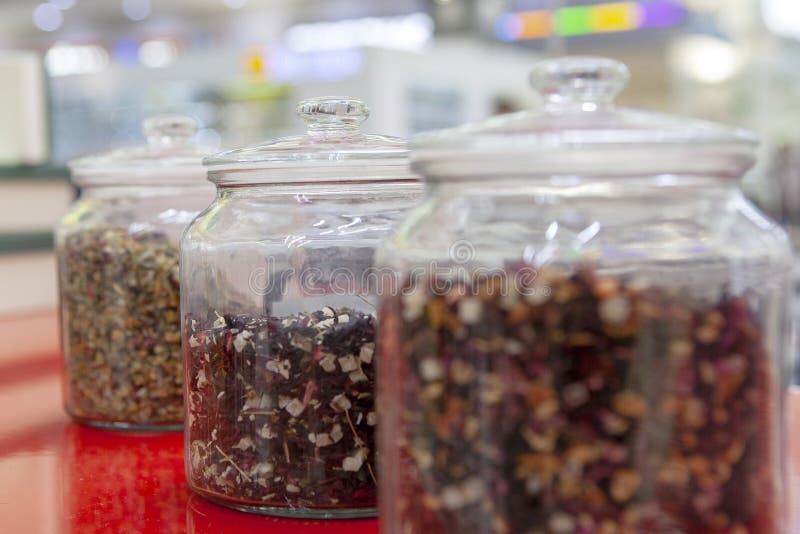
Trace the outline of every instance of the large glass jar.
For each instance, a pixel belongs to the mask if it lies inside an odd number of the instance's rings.
[[[179,238],[188,223],[213,199],[213,188],[207,181],[202,161],[203,153],[190,144],[196,128],[193,119],[171,115],[153,117],[143,125],[148,144],[71,162],[74,182],[83,189],[80,197],[55,229],[60,289],[62,343],[65,365],[65,406],[69,414],[80,422],[104,427],[147,429],[180,429],[184,418],[182,361],[180,342],[178,251]]]
[[[181,243],[182,312],[188,420],[186,425],[187,471],[190,487],[201,495],[233,508],[276,515],[311,517],[353,517],[374,515],[376,502],[374,364],[376,291],[379,275],[372,268],[374,251],[421,193],[421,183],[409,172],[406,142],[396,138],[361,134],[359,126],[369,115],[363,102],[344,98],[320,98],[300,102],[297,112],[308,122],[308,133],[222,154],[206,160],[210,179],[218,186],[215,202],[190,225]]]
[[[785,234],[744,199],[736,180],[754,163],[755,140],[743,131],[616,107],[612,101],[629,76],[624,65],[604,59],[566,58],[537,64],[531,80],[543,98],[543,108],[420,137],[412,146],[412,167],[427,179],[427,199],[412,211],[378,255],[378,265],[398,271],[398,283],[382,292],[379,328],[379,380],[382,531],[387,534],[527,534],[598,533],[772,534],[783,532],[781,469],[781,390],[789,376],[783,359],[787,335],[786,299],[791,255]]]

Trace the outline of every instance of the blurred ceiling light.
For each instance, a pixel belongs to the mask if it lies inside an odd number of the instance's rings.
[[[67,10],[71,8],[76,4],[76,0],[49,0],[49,3],[61,10]]]
[[[49,74],[53,76],[61,76],[85,74],[100,72],[107,68],[110,62],[108,53],[103,47],[96,45],[74,45],[63,43],[57,43],[50,48],[45,56],[45,65]]]
[[[345,49],[371,46],[375,47],[408,50],[419,50],[427,43],[433,34],[434,24],[430,16],[424,13],[415,13],[405,16],[379,18],[375,17],[315,23],[301,24],[290,27],[283,36],[289,49],[298,52]]]
[[[796,39],[800,39],[800,2],[797,0],[762,0],[762,16],[769,31],[777,35]]]
[[[144,42],[140,45],[138,54],[140,63],[145,66],[151,68],[162,68],[167,66],[173,62],[178,56],[178,48],[174,42],[167,40],[158,39],[160,40],[149,40]]]
[[[699,82],[711,84],[720,83],[728,80],[740,71],[744,63],[743,57],[732,43],[708,35],[692,35],[683,37],[676,42],[670,49],[670,58],[673,68],[684,75]]]
[[[63,16],[60,10],[53,4],[46,3],[44,4],[40,4],[33,10],[33,20],[36,27],[44,31],[51,32],[56,30],[63,24]]]
[[[248,0],[223,0],[223,4],[227,7],[231,9],[240,9],[245,6],[248,2]]]
[[[697,12],[715,12],[729,2],[726,1],[726,0],[682,0],[688,9]]]
[[[113,59],[117,64],[128,67],[138,66],[139,62],[139,45],[137,41],[131,38],[125,37],[121,37],[113,46]]]
[[[268,72],[270,80],[282,83],[300,83],[310,81],[329,81],[340,80],[355,76],[363,69],[364,61],[363,51],[358,49],[347,49],[298,53],[281,47],[272,47],[268,52]]]
[[[149,15],[151,11],[151,4],[150,0],[123,0],[122,3],[123,12],[130,20],[139,21],[146,19]]]

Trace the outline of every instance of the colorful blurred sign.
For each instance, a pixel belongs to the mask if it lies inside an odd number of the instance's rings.
[[[496,20],[495,31],[498,38],[504,41],[514,41],[546,38],[553,34],[567,37],[585,35],[634,31],[634,30],[675,26],[683,22],[687,16],[687,11],[684,5],[676,0],[654,0],[646,2],[620,2],[566,7],[554,10],[538,10],[503,14]]]

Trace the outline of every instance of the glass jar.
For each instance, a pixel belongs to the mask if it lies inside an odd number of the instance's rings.
[[[770,534],[783,532],[781,469],[781,392],[789,376],[784,360],[787,326],[786,301],[791,255],[785,234],[745,199],[736,181],[754,162],[756,142],[748,133],[715,125],[620,108],[612,102],[629,77],[624,65],[602,58],[566,58],[538,63],[530,79],[543,98],[543,108],[419,137],[411,147],[412,167],[427,179],[427,200],[411,212],[378,254],[377,266],[398,271],[397,285],[382,292],[379,328],[379,381],[382,532],[389,534],[679,533],[692,534]]]
[[[368,116],[368,108],[358,100],[328,97],[300,102],[297,113],[308,123],[308,133],[226,153],[207,159],[210,179],[217,185],[217,200],[186,229],[181,249],[182,312],[188,422],[186,427],[187,473],[190,487],[202,496],[244,511],[299,517],[356,517],[374,515],[376,505],[374,379],[375,292],[379,276],[372,268],[374,250],[423,191],[409,169],[406,143],[397,138],[361,134],[358,127]]]
[[[141,429],[181,429],[184,417],[182,360],[180,342],[178,251],[179,238],[188,223],[213,199],[213,187],[206,181],[201,152],[189,143],[197,127],[191,118],[164,114],[145,121],[143,128],[148,144],[71,162],[74,183],[82,188],[82,194],[56,228],[56,249],[59,273],[62,343],[65,365],[65,409],[78,422],[105,427]]]

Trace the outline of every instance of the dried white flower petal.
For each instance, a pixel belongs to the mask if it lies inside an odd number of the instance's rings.
[[[196,379],[197,385],[197,389],[202,388],[209,383],[205,374],[205,370],[202,369],[198,371]]]
[[[444,368],[437,358],[429,357],[420,362],[420,376],[426,381],[432,381],[440,379],[444,376]]]
[[[343,433],[342,428],[340,424],[336,424],[331,428],[330,436],[334,443],[338,443],[343,437]]]
[[[268,360],[265,366],[267,370],[276,374],[280,374],[284,379],[289,379],[291,367],[291,362],[287,359],[282,360]]]
[[[411,321],[415,320],[421,316],[424,310],[427,298],[424,290],[416,288],[411,292],[403,295],[403,319],[407,321]]]
[[[349,410],[352,406],[352,404],[346,395],[347,394],[342,393],[334,397],[330,403],[330,406],[337,412],[343,412]]]
[[[240,439],[237,444],[233,446],[234,449],[238,449],[243,451],[250,450],[250,449],[255,450],[255,444],[250,436],[246,436]]]
[[[605,299],[599,305],[598,312],[602,320],[611,324],[620,324],[625,322],[629,317],[631,310],[631,304],[628,298],[623,295],[618,295]]]
[[[460,488],[456,485],[451,485],[443,488],[441,495],[442,504],[449,510],[456,510],[465,506],[466,502]]]
[[[297,348],[306,352],[311,352],[313,348],[313,343],[311,338],[298,334],[294,334],[290,342],[292,346]]]
[[[365,343],[361,348],[359,354],[359,359],[362,363],[371,364],[374,354],[375,347],[375,343]]]
[[[243,406],[243,411],[252,410],[264,410],[268,409],[272,406],[272,402],[270,398],[267,394],[262,394],[260,397],[254,394],[248,398]]]
[[[475,324],[479,322],[482,316],[483,310],[483,305],[480,299],[475,297],[465,298],[460,301],[458,305],[458,314],[459,318],[464,324],[469,325]]]
[[[262,428],[258,431],[258,435],[265,439],[274,439],[278,435],[271,430],[270,424],[265,423]]]
[[[236,351],[240,352],[244,349],[247,344],[249,339],[254,335],[248,331],[243,331],[236,335],[233,342],[234,347]]]
[[[338,359],[339,366],[341,367],[342,372],[350,372],[355,370],[359,368],[359,364],[354,355],[347,355]]]
[[[300,399],[294,399],[287,404],[285,408],[288,413],[294,417],[298,416],[305,410],[305,406]]]
[[[335,319],[331,318],[330,318],[322,320],[314,325],[317,329],[321,330],[325,330],[331,327],[335,324]]]
[[[555,534],[570,534],[574,532],[577,524],[571,515],[561,512],[557,512],[550,516],[548,523],[551,532]]]
[[[360,368],[355,371],[349,373],[348,377],[351,382],[355,383],[368,380],[368,379],[364,372]]]
[[[365,458],[365,454],[363,449],[359,449],[351,456],[344,458],[342,465],[343,471],[356,472],[360,470],[364,463]]]
[[[250,474],[255,477],[270,474],[274,471],[274,465],[269,462],[260,462],[255,464],[251,470],[250,469]]]
[[[315,436],[315,443],[317,447],[323,447],[331,445],[334,443],[329,434],[325,433],[320,433]]]
[[[204,457],[202,453],[206,447],[205,443],[199,440],[196,440],[191,443],[190,452],[190,459],[193,469],[197,470],[200,466]]]
[[[336,371],[336,365],[335,363],[336,359],[335,355],[330,353],[326,353],[324,357],[319,361],[319,365],[323,368],[323,370],[329,373]]]
[[[471,477],[462,483],[461,487],[462,495],[467,503],[474,503],[478,501],[483,497],[485,490],[484,481],[479,477]]]

